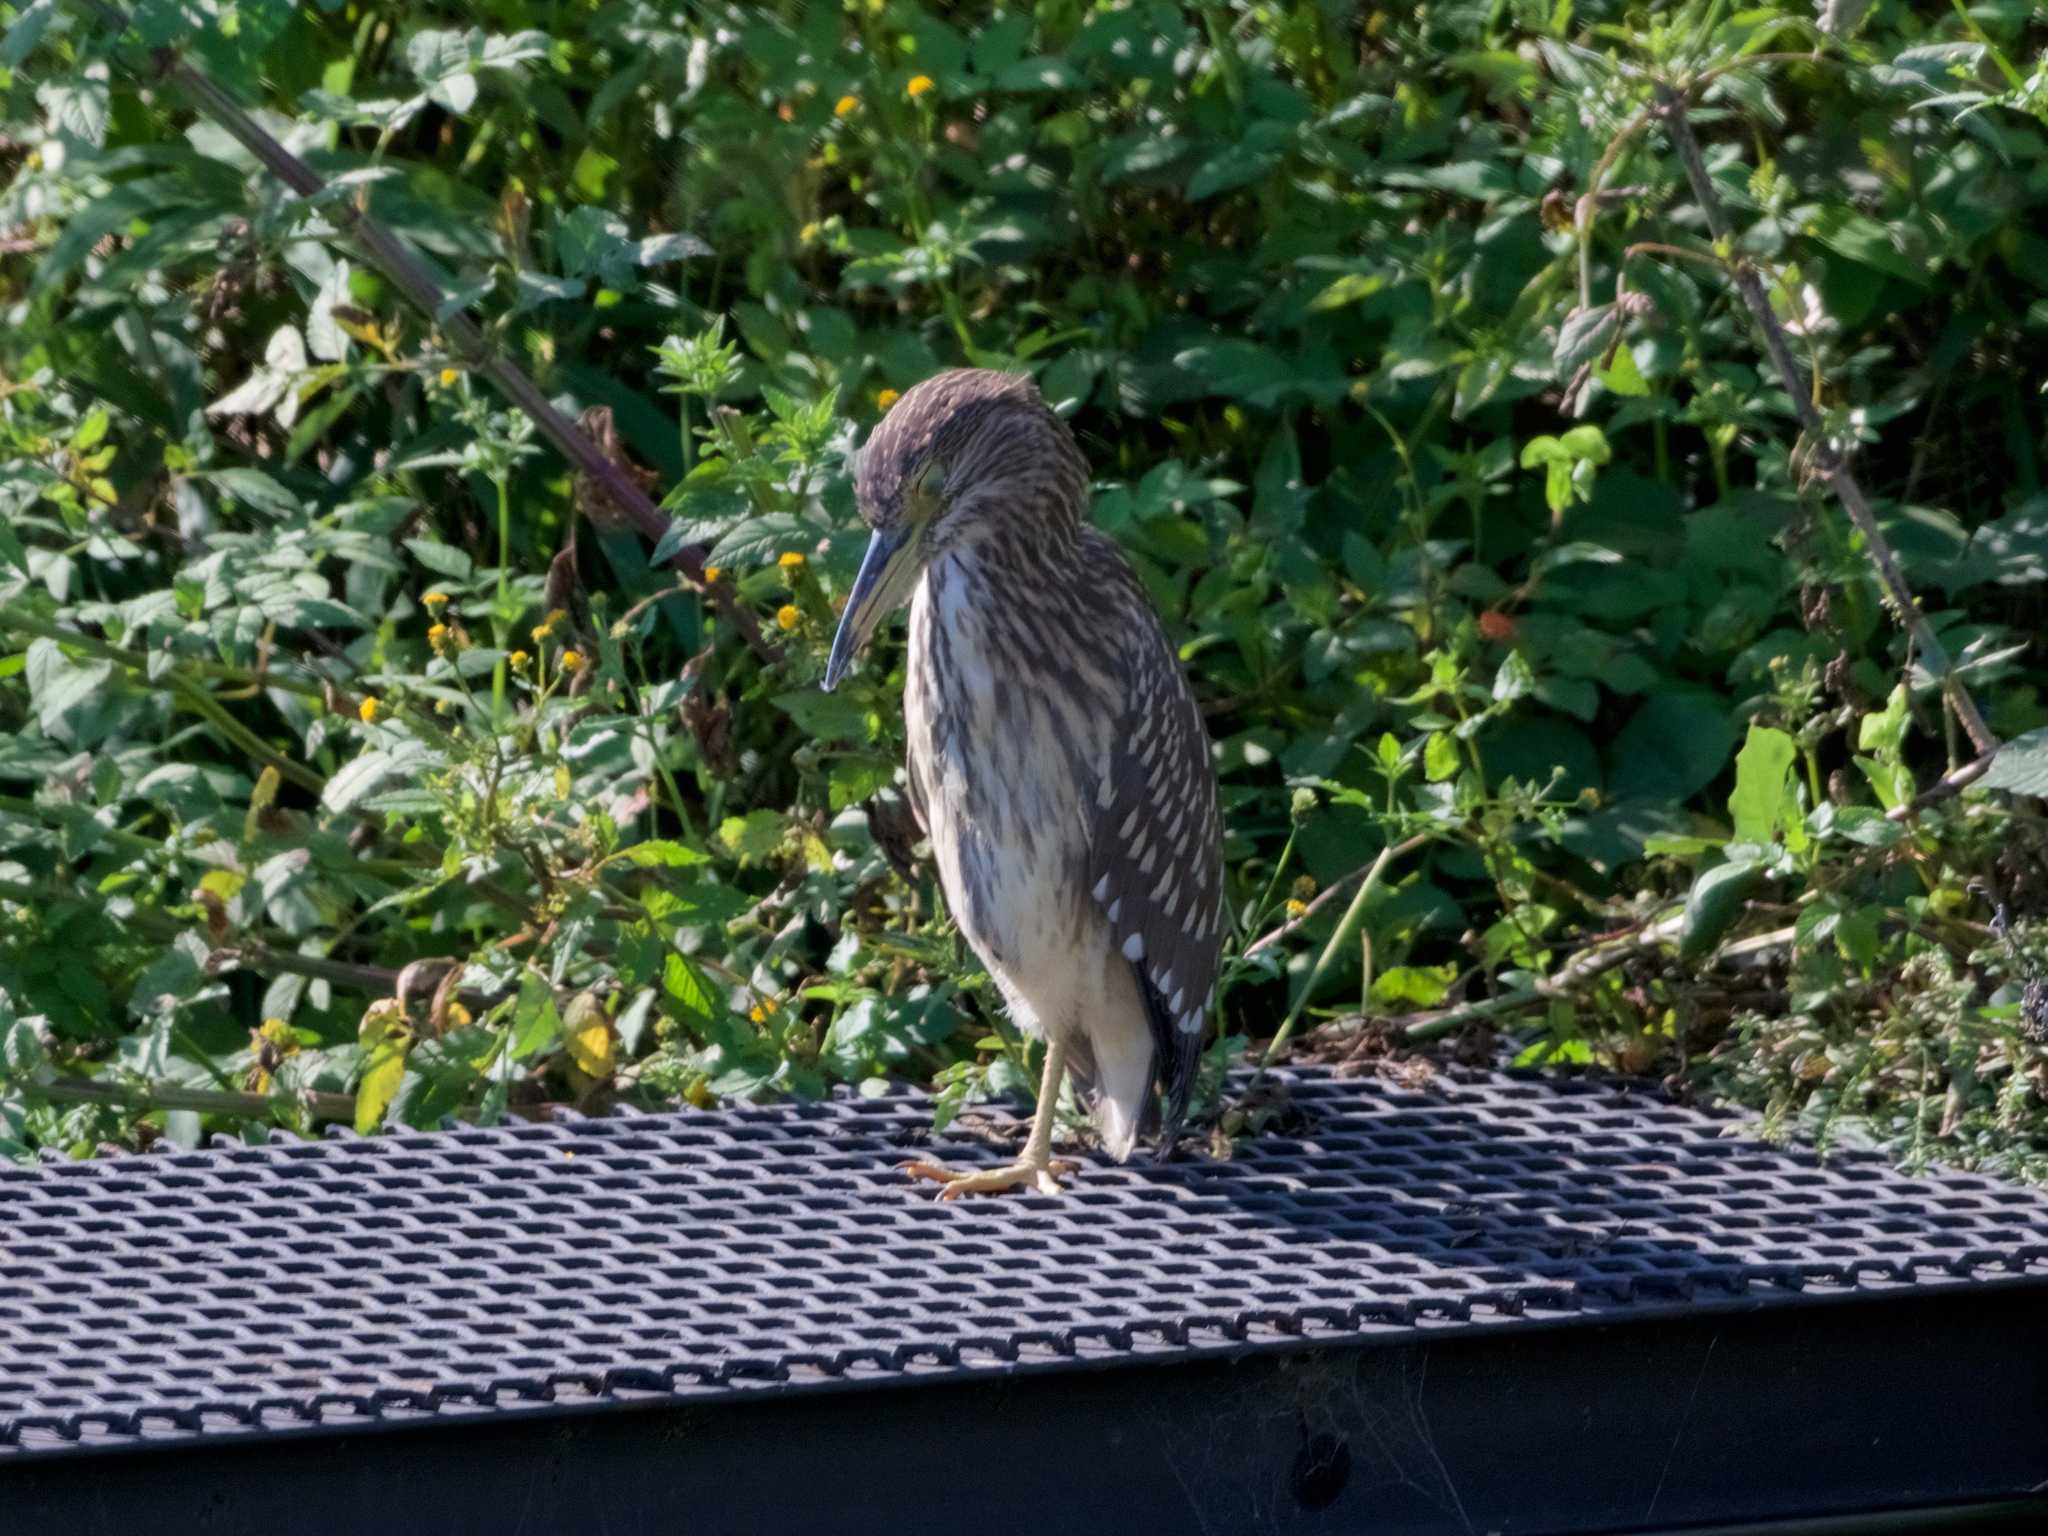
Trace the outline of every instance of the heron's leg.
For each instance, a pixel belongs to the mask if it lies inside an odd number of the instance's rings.
[[[1052,1139],[1065,1072],[1066,1043],[1062,1036],[1052,1033],[1047,1042],[1044,1067],[1036,1112],[1023,1154],[1015,1163],[993,1169],[961,1171],[921,1160],[903,1166],[912,1177],[936,1180],[944,1184],[938,1198],[948,1201],[969,1193],[996,1193],[1031,1184],[1043,1194],[1061,1194],[1058,1175],[1072,1171],[1074,1165],[1051,1158]]]

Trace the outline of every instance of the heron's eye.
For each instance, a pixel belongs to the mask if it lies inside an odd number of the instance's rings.
[[[910,497],[915,511],[920,515],[929,515],[939,510],[940,494],[944,479],[944,466],[936,459],[927,459],[914,471],[910,487]]]

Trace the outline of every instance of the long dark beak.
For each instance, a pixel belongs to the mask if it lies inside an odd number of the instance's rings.
[[[823,682],[825,691],[833,690],[882,619],[903,600],[915,571],[915,560],[906,530],[878,530],[874,532],[838,626]]]

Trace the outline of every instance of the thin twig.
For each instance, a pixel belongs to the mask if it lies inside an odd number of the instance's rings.
[[[212,80],[183,63],[170,48],[153,51],[155,76],[176,84],[195,104],[299,196],[324,202],[326,212],[354,246],[450,338],[454,352],[473,370],[485,376],[530,419],[576,469],[601,486],[644,536],[659,542],[672,522],[638,484],[547,400],[537,385],[496,351],[477,324],[450,303],[433,276],[400,239],[377,223],[355,202],[331,196],[327,182],[265,130]],[[734,598],[731,588],[703,582],[704,548],[686,544],[673,559],[691,585],[708,598],[764,663],[780,661],[782,650],[764,636],[754,615]],[[75,0],[78,5],[121,33],[126,31],[129,19],[120,9],[101,0]]]
[[[1245,948],[1241,956],[1247,959],[1289,936],[1309,921],[1327,904],[1369,874],[1373,865],[1363,865],[1327,885],[1308,902],[1303,911],[1260,937]]]
[[[1586,190],[1577,201],[1574,211],[1574,233],[1578,245],[1579,299],[1581,310],[1592,306],[1591,252],[1592,217],[1603,195],[1601,184],[1627,145],[1648,122],[1653,109],[1646,104],[1628,119],[1609,144],[1588,178]]]
[[[1583,950],[1554,975],[1543,979],[1530,988],[1426,1013],[1378,1021],[1391,1027],[1403,1044],[1416,1045],[1440,1039],[1470,1024],[1574,996],[1587,983],[1654,946],[1676,938],[1684,920],[1682,912],[1646,926],[1631,937]],[[1788,927],[1729,943],[1716,953],[1717,961],[1740,957],[1792,943],[1796,930]],[[1365,1029],[1377,1021],[1362,1014],[1332,1018],[1317,1029],[1319,1035],[1341,1035]]]
[[[144,1112],[185,1110],[206,1114],[227,1114],[253,1118],[283,1116],[300,1109],[312,1121],[353,1123],[357,1106],[354,1095],[313,1091],[261,1094],[190,1088],[164,1084],[62,1078],[48,1081],[27,1081],[17,1086],[28,1095],[53,1102],[108,1104]]]
[[[1995,749],[1953,770],[1911,800],[1893,808],[1886,813],[1886,819],[1901,822],[1910,820],[1924,807],[1954,795],[1985,776],[1998,755]]]
[[[1363,918],[1365,904],[1379,885],[1386,870],[1395,859],[1415,850],[1429,841],[1431,833],[1419,833],[1401,842],[1385,846],[1366,871],[1357,892],[1316,962],[1282,1025],[1269,1043],[1261,1059],[1260,1067],[1244,1091],[1247,1096],[1257,1087],[1265,1071],[1277,1061],[1292,1035],[1317,985],[1340,951],[1348,944]]]
[[[1939,679],[1954,715],[1980,755],[1995,752],[1999,744],[1962,681],[1952,669],[1947,652],[1922,613],[1868,501],[1841,452],[1827,435],[1823,418],[1812,400],[1810,381],[1804,380],[1754,266],[1740,259],[1734,263],[1734,279],[1801,426],[1812,445],[1812,460],[1865,541],[1866,551],[1891,602],[1929,669]],[[1688,117],[1682,92],[1662,81],[1657,86],[1659,109],[1716,247],[1733,252],[1733,229],[1705,166],[1703,154]]]

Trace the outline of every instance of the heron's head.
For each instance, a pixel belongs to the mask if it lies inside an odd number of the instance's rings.
[[[841,619],[823,681],[833,688],[883,618],[908,599],[925,564],[946,549],[995,535],[1014,540],[1019,548],[1073,539],[1086,504],[1087,467],[1065,423],[1047,406],[1029,375],[964,368],[939,374],[914,386],[894,404],[862,449],[855,484],[860,513],[872,530],[869,546]]]

